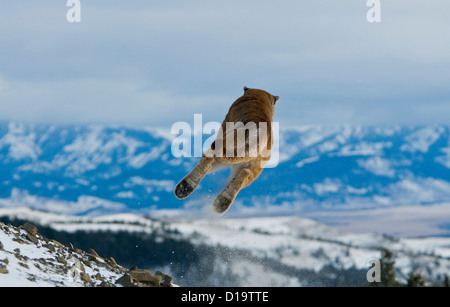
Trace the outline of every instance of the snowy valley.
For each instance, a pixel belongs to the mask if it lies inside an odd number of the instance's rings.
[[[369,260],[380,259],[382,248],[388,249],[394,253],[398,280],[404,282],[412,271],[420,273],[431,282],[440,283],[450,274],[450,238],[397,238],[380,234],[356,234],[339,230],[308,219],[292,217],[219,218],[210,216],[194,220],[186,218],[162,217],[155,219],[132,214],[120,214],[97,217],[75,217],[35,211],[28,208],[0,210],[0,220],[9,219],[9,221],[30,220],[42,229],[47,228],[69,240],[77,238],[87,241],[100,255],[111,256],[121,265],[122,255],[117,252],[125,250],[130,258],[128,268],[137,263],[141,267],[155,271],[163,271],[174,277],[175,282],[182,286],[369,286],[366,275],[370,267]],[[115,246],[115,250],[104,250],[101,240],[113,245],[113,238],[122,237],[126,237],[121,246]]]

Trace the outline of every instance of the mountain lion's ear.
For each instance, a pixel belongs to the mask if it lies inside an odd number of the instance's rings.
[[[244,89],[244,93],[248,91],[246,90],[248,90],[250,89],[246,86],[244,86],[243,89]]]
[[[274,101],[274,105],[279,99],[279,96],[272,96]]]

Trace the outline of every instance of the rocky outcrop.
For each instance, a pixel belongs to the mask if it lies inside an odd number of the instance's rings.
[[[102,257],[92,248],[86,252],[76,248],[70,243],[66,246],[57,241],[46,238],[40,235],[36,226],[28,222],[19,227],[16,227],[0,223],[0,286],[34,286],[70,286],[109,287],[172,287],[172,279],[169,275],[159,272],[153,274],[149,270],[137,268],[126,269],[118,264],[113,257],[106,258]]]

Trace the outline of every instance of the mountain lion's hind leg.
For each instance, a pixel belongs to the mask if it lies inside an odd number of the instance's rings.
[[[241,168],[232,179],[224,190],[218,195],[213,204],[213,207],[216,213],[223,213],[228,210],[240,190],[249,184],[254,180],[254,175],[249,168]]]
[[[214,158],[203,156],[196,167],[178,183],[174,191],[175,195],[178,199],[183,199],[187,197],[194,191],[198,184],[201,180],[208,172],[211,168],[214,161]]]

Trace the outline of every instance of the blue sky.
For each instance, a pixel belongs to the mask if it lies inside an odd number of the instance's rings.
[[[367,8],[365,0],[243,1],[147,1],[81,0],[81,23],[68,23],[66,1],[41,0],[36,1],[9,1],[1,4],[0,20],[0,120],[13,120],[58,123],[97,123],[158,126],[169,127],[177,120],[193,122],[193,113],[202,113],[204,121],[222,121],[231,103],[242,94],[242,86],[261,88],[281,97],[276,107],[276,120],[282,125],[311,124],[450,124],[450,34],[450,1],[381,0],[381,23],[369,23],[366,19]]]

